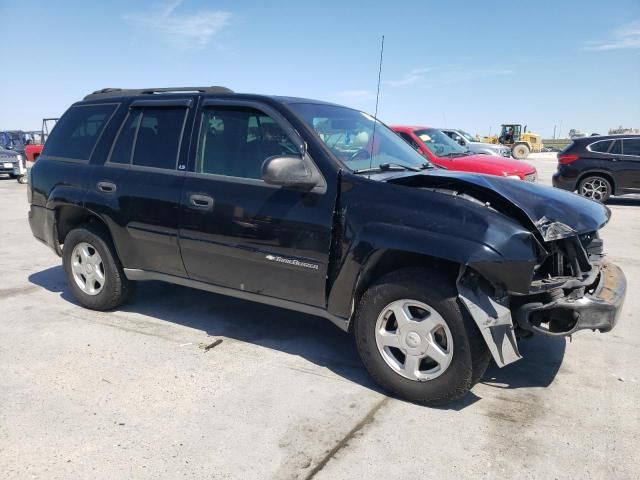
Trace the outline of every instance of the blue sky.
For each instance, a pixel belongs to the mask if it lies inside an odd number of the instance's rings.
[[[193,0],[88,2],[84,1],[0,1],[5,64],[0,77],[0,128],[39,129],[42,116],[58,116],[73,102],[102,87],[127,87],[225,85],[236,91],[310,97],[336,102],[374,112],[380,37],[386,35],[379,116],[385,123],[406,123],[456,127],[483,134],[505,122],[526,123],[530,129],[550,137],[555,125],[565,133],[571,128],[600,133],[619,125],[640,128],[640,0],[512,2],[398,1],[216,1]]]

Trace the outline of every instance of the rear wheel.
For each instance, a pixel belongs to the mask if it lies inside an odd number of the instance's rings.
[[[133,283],[126,278],[112,243],[104,229],[92,224],[87,224],[73,230],[66,236],[63,247],[63,264],[67,280],[75,297],[84,307],[96,310],[109,310],[124,304],[131,296],[133,289]]]
[[[515,159],[526,159],[530,153],[530,150],[527,144],[517,144],[513,146],[512,150],[512,154]]]
[[[17,181],[21,184],[26,184],[27,182],[27,176],[25,175],[21,175],[17,177]]]
[[[606,178],[599,176],[590,176],[583,179],[580,183],[578,189],[578,193],[582,196],[604,203],[609,199],[612,193],[612,187],[610,182]]]
[[[413,402],[432,405],[445,403],[462,397],[482,375],[488,364],[488,350],[477,328],[457,299],[456,291],[452,282],[436,272],[422,269],[406,269],[387,275],[365,292],[360,302],[356,316],[354,329],[358,350],[364,364],[374,380],[393,395]]]

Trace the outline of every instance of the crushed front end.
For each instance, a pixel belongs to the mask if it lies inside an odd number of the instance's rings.
[[[570,335],[579,330],[587,329],[605,332],[610,331],[616,324],[626,294],[626,279],[621,269],[615,265],[604,260],[602,241],[596,232],[580,235],[576,235],[546,243],[547,254],[541,263],[536,266],[529,295],[512,297],[510,306],[514,321],[514,326],[522,330],[521,334],[539,333],[547,335]]]

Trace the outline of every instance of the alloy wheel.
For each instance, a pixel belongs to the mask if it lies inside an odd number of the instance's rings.
[[[583,183],[581,187],[580,193],[581,195],[594,200],[600,201],[607,197],[609,188],[608,184],[603,180],[599,178],[591,178]]]

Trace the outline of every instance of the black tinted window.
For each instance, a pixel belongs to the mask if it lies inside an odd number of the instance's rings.
[[[299,155],[298,149],[278,124],[271,118],[263,113],[251,108],[228,108],[208,109],[203,113],[197,155],[196,172],[246,178],[261,179],[261,166],[265,159],[273,156],[288,155]]]
[[[608,153],[613,154],[622,154],[621,143],[621,141],[620,140],[616,140],[611,148]]]
[[[57,123],[48,139],[42,155],[84,160],[88,161],[91,153],[103,129],[116,108],[116,105],[91,105],[71,107]]]
[[[611,140],[606,140],[608,141],[600,141],[596,142],[590,146],[591,151],[595,152],[604,153],[608,152],[609,148],[610,147],[612,142]]]
[[[640,156],[640,139],[623,139],[623,151],[624,155],[629,155]]]
[[[123,126],[120,131],[110,156],[109,161],[114,163],[127,164],[131,162],[133,144],[142,115],[141,109],[136,111],[131,111],[127,117]]]
[[[142,114],[136,137],[133,156],[133,165],[169,169],[176,169],[179,146],[185,117],[187,110],[183,108],[144,108]]]

